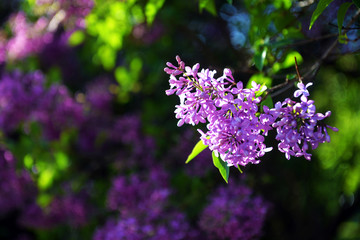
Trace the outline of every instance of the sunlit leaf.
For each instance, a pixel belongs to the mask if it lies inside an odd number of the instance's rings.
[[[272,80],[272,79],[266,76],[262,73],[260,73],[252,75],[248,82],[246,87],[249,88],[251,88],[251,83],[254,81],[258,84],[264,85],[269,88],[270,86],[271,88]],[[265,89],[264,89],[262,90],[267,90]]]
[[[53,168],[49,167],[40,172],[38,182],[38,187],[43,190],[49,188],[51,186],[54,179],[55,174],[55,170]]]
[[[239,173],[243,173],[243,171],[241,169],[239,165],[237,165],[237,169],[241,172]]]
[[[309,27],[309,31],[310,30],[317,19],[322,13],[326,8],[333,0],[320,0],[318,3],[316,8],[312,15]]]
[[[85,37],[85,35],[83,31],[76,31],[72,33],[68,40],[69,45],[71,46],[75,46],[79,45],[84,41]]]
[[[54,155],[56,162],[57,165],[60,170],[66,169],[69,165],[69,160],[67,155],[63,152],[58,152],[54,154]]]
[[[215,4],[215,0],[200,0],[199,3],[199,9],[201,14],[204,8],[206,10],[210,13],[215,16],[217,15],[216,7]]]
[[[296,56],[297,62],[299,64],[301,64],[303,61],[303,59],[300,53],[296,51],[291,51],[293,52],[288,53],[285,59],[282,64],[282,68],[288,68],[294,66],[295,66],[295,60],[294,60]]]
[[[188,163],[193,159],[205,149],[209,146],[205,145],[204,144],[202,140],[200,140],[195,146],[190,154],[187,159],[185,163]]]
[[[30,154],[26,154],[24,158],[24,165],[27,169],[31,169],[33,165],[34,161],[31,155]]]
[[[225,181],[227,183],[228,183],[229,173],[229,166],[227,166],[227,163],[222,160],[221,159],[221,158],[216,156],[214,152],[212,152],[212,157],[214,166],[217,167],[221,175]]]
[[[340,36],[342,31],[343,23],[346,13],[348,9],[353,3],[349,2],[345,2],[347,3],[343,3],[340,7],[338,11],[337,17],[338,25],[339,36]]]
[[[145,13],[148,24],[152,24],[158,11],[163,5],[165,1],[166,0],[149,0],[145,7]]]

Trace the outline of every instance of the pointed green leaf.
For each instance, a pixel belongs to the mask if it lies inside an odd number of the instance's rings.
[[[360,0],[353,0],[353,2],[359,9],[360,7]]]
[[[190,154],[187,159],[185,163],[187,164],[188,163],[199,154],[205,149],[209,146],[203,144],[202,140],[200,140],[195,146]]]
[[[204,8],[206,10],[210,13],[215,16],[217,15],[216,9],[215,2],[214,0],[200,0],[199,3],[199,8],[201,14]]]
[[[217,157],[213,151],[212,154],[212,155],[214,166],[217,167],[221,175],[222,176],[226,183],[228,183],[229,173],[229,166],[228,168],[227,163],[220,159],[220,157]]]
[[[241,174],[243,173],[243,172],[238,164],[237,167]]]
[[[310,23],[309,30],[310,30],[317,19],[322,13],[326,8],[333,0],[320,0],[318,3],[318,4],[315,10],[312,15]]]
[[[353,3],[349,2],[345,2],[347,3],[343,3],[340,7],[338,11],[337,18],[338,23],[338,27],[339,35],[341,35],[343,24],[344,19],[347,11],[348,9]]]
[[[264,64],[267,53],[267,48],[264,48],[261,52],[257,52],[254,57],[254,60],[256,68],[260,71],[262,71]]]

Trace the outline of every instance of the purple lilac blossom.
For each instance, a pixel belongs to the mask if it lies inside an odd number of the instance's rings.
[[[200,65],[196,64],[191,68],[185,65],[177,55],[178,68],[169,62],[164,71],[170,75],[170,89],[166,91],[167,96],[176,93],[180,99],[180,104],[175,107],[176,118],[180,119],[177,126],[181,126],[185,123],[193,125],[208,122],[207,127],[208,131],[204,133],[202,130],[198,130],[201,134],[201,138],[204,144],[209,146],[209,149],[222,158],[229,166],[238,165],[244,166],[250,163],[256,164],[260,162],[259,158],[273,148],[267,148],[264,143],[265,137],[271,128],[271,121],[265,121],[263,116],[257,117],[258,107],[262,97],[257,97],[255,93],[260,90],[260,86],[253,81],[251,89],[244,89],[241,81],[236,83],[233,77],[230,69],[224,69],[223,75],[219,78],[215,78],[216,71],[212,71],[208,69],[203,69],[199,71]]]
[[[22,125],[27,132],[28,125],[32,122],[36,122],[42,125],[44,136],[50,139],[58,138],[61,132],[66,129],[77,128],[83,121],[83,111],[82,106],[73,99],[65,86],[61,85],[53,85],[49,88],[45,88],[45,78],[41,72],[37,71],[27,74],[22,74],[19,72],[15,72],[3,75],[0,80],[0,129],[7,134],[13,132]]]
[[[256,95],[260,90],[260,86],[253,81],[251,89],[244,89],[241,81],[236,83],[229,69],[224,69],[223,75],[217,79],[214,77],[216,72],[205,69],[200,70],[200,65],[196,64],[190,69],[177,55],[176,59],[178,67],[168,62],[164,71],[170,75],[170,89],[166,90],[167,95],[177,94],[180,99],[180,105],[176,105],[175,112],[179,127],[185,123],[193,125],[200,123],[207,123],[207,132],[198,129],[201,135],[201,139],[216,156],[220,156],[223,161],[227,162],[228,166],[246,165],[250,163],[256,164],[260,162],[259,158],[272,149],[265,146],[264,140],[270,130],[277,128],[277,134],[276,139],[280,141],[278,148],[289,160],[290,156],[303,156],[310,161],[312,155],[307,152],[309,142],[313,150],[321,143],[330,141],[330,137],[327,132],[327,127],[337,132],[337,129],[324,124],[322,120],[330,116],[330,110],[324,114],[315,113],[314,101],[306,99],[310,95],[307,89],[312,83],[304,85],[301,81],[297,84],[299,89],[295,91],[294,97],[300,97],[301,102],[296,102],[288,98],[283,102],[278,102],[273,110],[265,106],[259,108],[262,99]]]
[[[106,222],[102,228],[97,229],[93,237],[94,240],[116,240],[120,239],[125,240],[170,240],[168,239],[177,240],[193,240],[197,239],[198,234],[196,230],[192,229],[187,222],[184,214],[174,211],[163,211],[161,217],[155,218],[150,218],[146,216],[138,217],[127,217],[116,220],[112,219]]]
[[[1,77],[0,82],[0,129],[6,133],[12,132],[22,123],[28,119],[31,113],[32,109],[38,105],[38,99],[41,98],[44,92],[44,76],[38,71],[32,73],[24,75],[19,72],[16,72],[5,74]]]
[[[200,216],[199,225],[201,230],[203,230],[206,234],[208,239],[226,239],[235,240],[240,239],[244,240],[257,239],[261,236],[261,231],[269,208],[269,204],[259,196],[254,196],[251,190],[247,187],[241,184],[236,184],[230,181],[229,185],[220,187],[210,196],[209,203],[204,209]]]
[[[93,238],[95,240],[129,239],[161,239],[196,239],[197,232],[191,228],[187,222],[184,214],[169,208],[168,203],[168,199],[170,192],[168,184],[167,175],[164,171],[158,168],[150,169],[149,174],[134,174],[128,177],[122,176],[115,178],[112,186],[109,192],[107,201],[109,209],[118,211],[119,215],[119,219],[109,219],[102,228],[97,229]]]
[[[31,22],[27,17],[24,12],[19,12],[12,15],[8,23],[11,31],[11,36],[8,37],[6,33],[0,33],[1,37],[0,50],[0,63],[9,60],[13,60],[22,59],[32,54],[40,52],[43,48],[45,46],[53,41],[55,36],[56,31],[60,25],[65,27],[66,30],[71,32],[78,29],[85,29],[85,18],[90,12],[94,4],[92,0],[62,0],[58,1],[38,0],[33,8],[45,9],[46,11],[40,11],[39,13],[41,14],[35,22]],[[71,36],[68,33],[67,36]]]
[[[116,210],[120,211],[122,215],[130,216],[138,211],[148,211],[156,217],[163,207],[166,202],[170,192],[168,184],[168,177],[166,173],[158,168],[151,169],[148,175],[146,176],[138,174],[134,174],[129,177],[124,176],[120,176],[114,179],[112,186],[108,193],[107,202],[108,208],[111,210]]]
[[[92,210],[89,206],[88,199],[84,194],[79,194],[69,193],[63,196],[54,196],[54,198],[49,205],[45,207],[41,207],[34,201],[30,203],[24,208],[19,220],[19,223],[23,226],[30,228],[39,229],[44,228],[49,229],[61,225],[68,225],[74,227],[79,227],[83,226],[88,223],[90,214]]]
[[[304,156],[306,160],[311,160],[311,154],[307,152],[309,149],[309,144],[313,150],[317,148],[319,143],[330,142],[330,137],[327,131],[327,127],[335,131],[339,130],[326,124],[322,121],[331,115],[331,111],[328,111],[324,114],[320,113],[316,113],[316,109],[313,100],[308,100],[309,93],[307,89],[313,83],[304,84],[301,82],[297,85],[299,89],[295,91],[294,96],[296,98],[300,97],[300,103],[287,98],[282,102],[277,102],[274,109],[271,110],[271,114],[276,118],[280,119],[272,124],[273,127],[277,129],[277,134],[276,139],[281,142],[278,145],[279,150],[284,153],[287,159],[290,159],[290,155],[297,157]]]
[[[32,180],[30,174],[24,170],[20,171],[16,171],[16,164],[15,159],[10,151],[2,149],[0,149],[0,195],[2,196],[0,199],[0,215],[3,216],[12,211],[16,210],[20,210],[26,208],[28,202],[34,201],[36,196],[37,192],[35,185]]]

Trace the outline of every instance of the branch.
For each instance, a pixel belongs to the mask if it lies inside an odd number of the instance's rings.
[[[300,78],[300,75],[297,64],[296,59],[295,60],[295,67],[297,72],[298,78],[301,82],[302,79],[307,79],[308,81],[315,77],[319,70],[321,65],[325,59],[329,56],[336,46],[338,42],[338,39],[332,42],[332,43],[322,55],[319,60],[317,60],[309,70],[304,74],[302,78]],[[274,97],[286,91],[292,87],[293,85],[292,83],[296,81],[296,78],[290,80],[286,79],[284,83],[275,86],[269,89],[266,94],[264,98],[265,99],[271,92],[271,97]],[[351,20],[343,29],[342,34],[346,34],[351,29],[350,27],[360,15],[360,8],[354,15]],[[280,87],[281,89],[275,92],[275,90],[279,89]]]

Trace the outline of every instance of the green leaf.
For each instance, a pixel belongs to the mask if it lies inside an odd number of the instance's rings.
[[[317,19],[322,13],[326,8],[333,0],[320,0],[318,3],[318,4],[315,10],[312,15],[309,27],[309,31],[310,30]]]
[[[163,5],[165,1],[166,0],[151,0],[146,4],[145,9],[145,13],[148,24],[152,24],[154,20],[156,15],[159,10]]]
[[[84,32],[80,31],[76,31],[72,33],[68,40],[68,44],[71,46],[75,46],[79,45],[84,41],[85,37],[85,36]]]
[[[237,167],[241,174],[243,173],[243,172],[238,164]]]
[[[274,107],[272,99],[270,96],[271,95],[268,95],[265,100],[261,102],[261,106],[265,106],[264,105],[270,108],[270,109]]]
[[[228,4],[232,5],[233,4],[233,0],[227,0]]]
[[[204,8],[206,10],[210,13],[215,16],[217,15],[215,3],[215,0],[200,0],[199,3],[199,10],[201,14]]]
[[[228,168],[227,163],[220,159],[220,157],[217,157],[213,151],[212,154],[212,155],[214,166],[217,167],[221,175],[222,176],[226,183],[228,183],[229,173],[229,166]]]
[[[255,66],[256,66],[259,71],[262,71],[267,52],[267,48],[264,48],[261,52],[257,52],[254,57]]]
[[[353,2],[359,9],[360,7],[360,0],[353,0]]]
[[[203,144],[202,140],[200,140],[195,146],[190,154],[187,159],[185,163],[187,164],[188,163],[199,154],[205,149],[209,146]]]
[[[252,86],[251,84],[254,80],[257,84],[261,84],[262,86],[260,90],[261,94],[260,95],[267,89],[263,87],[265,86],[268,88],[269,87],[271,87],[272,81],[272,79],[266,76],[265,77],[263,73],[260,73],[252,75],[247,84],[246,88],[251,88]]]
[[[345,2],[347,3],[343,3],[340,7],[338,11],[337,18],[338,23],[338,27],[339,35],[341,35],[343,24],[344,19],[347,11],[348,9],[353,3],[349,2]]]

